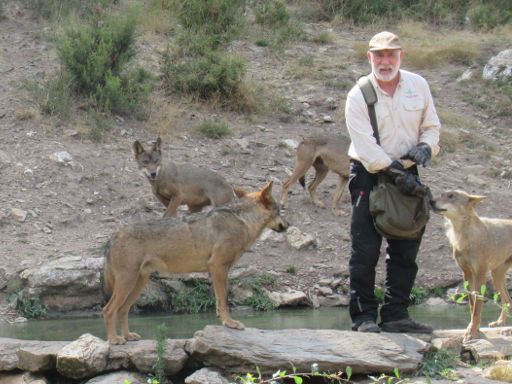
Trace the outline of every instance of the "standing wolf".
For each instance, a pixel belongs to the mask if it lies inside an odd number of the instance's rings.
[[[178,207],[182,204],[186,204],[191,213],[200,212],[204,206],[211,205],[215,207],[224,205],[232,201],[236,196],[232,186],[221,176],[214,171],[189,164],[179,164],[171,162],[162,163],[161,138],[157,139],[150,151],[146,151],[139,141],[134,141],[133,148],[138,167],[143,170],[151,185],[154,195],[168,208],[164,216],[176,216]]]
[[[227,299],[228,291],[228,271],[259,236],[265,227],[281,232],[287,229],[288,224],[279,214],[279,209],[271,194],[272,181],[260,191],[249,193],[239,190],[241,197],[240,202],[203,213],[197,213],[181,219],[167,217],[133,225],[122,229],[114,235],[106,252],[104,269],[105,293],[111,297],[103,310],[108,339],[111,344],[123,344],[128,340],[139,340],[141,336],[128,330],[128,314],[131,307],[139,297],[150,277],[151,273],[159,271],[174,273],[209,272],[211,277],[216,299],[217,314],[225,326],[237,329],[243,329],[244,325],[230,316]],[[116,321],[120,324],[121,336],[116,334]]]

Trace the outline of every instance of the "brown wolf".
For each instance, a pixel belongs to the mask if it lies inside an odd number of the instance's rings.
[[[103,313],[109,342],[113,344],[122,344],[129,340],[138,340],[141,336],[128,330],[128,314],[131,307],[137,300],[153,272],[161,271],[173,273],[209,272],[211,277],[216,299],[217,314],[225,326],[237,329],[243,329],[244,325],[230,316],[227,300],[228,288],[228,272],[233,265],[258,237],[265,227],[278,231],[285,231],[289,224],[279,214],[279,209],[271,194],[272,181],[260,191],[249,193],[238,190],[242,197],[239,202],[202,213],[197,213],[181,219],[167,217],[133,225],[120,230],[114,236],[106,250],[104,272],[104,291],[111,297],[103,309]],[[121,336],[116,334],[116,321],[120,324]]]
[[[301,185],[305,188],[305,174],[312,165],[315,169],[316,173],[313,181],[309,184],[308,189],[312,201],[316,206],[324,208],[324,204],[320,201],[316,195],[316,189],[326,176],[329,170],[331,170],[339,175],[339,181],[332,202],[332,210],[337,215],[341,214],[339,203],[349,176],[349,158],[347,153],[351,141],[348,137],[340,135],[333,135],[331,136],[314,136],[303,139],[297,148],[296,157],[296,161],[293,173],[283,186],[281,196],[281,204],[284,209],[288,206],[288,191],[291,186],[299,180]]]
[[[465,341],[477,338],[480,324],[483,301],[479,294],[481,286],[486,283],[487,271],[491,272],[494,288],[500,294],[502,303],[502,311],[497,321],[490,323],[491,327],[503,325],[506,323],[507,314],[512,302],[506,286],[506,274],[512,263],[512,220],[481,217],[477,214],[474,208],[476,204],[483,200],[484,196],[471,195],[459,190],[443,192],[440,197],[432,201],[432,207],[435,212],[444,216],[446,220],[446,233],[453,250],[453,256],[463,272],[464,280],[468,282],[470,291],[469,300],[471,315],[471,319],[464,336]]]
[[[150,183],[154,194],[167,208],[164,216],[176,216],[178,207],[182,204],[186,204],[192,213],[201,211],[204,206],[211,205],[215,207],[224,205],[232,201],[236,197],[233,187],[221,176],[214,171],[188,164],[180,164],[169,162],[162,164],[161,139],[157,139],[150,151],[146,151],[139,141],[135,141],[133,145],[134,154],[139,167],[144,172]]]

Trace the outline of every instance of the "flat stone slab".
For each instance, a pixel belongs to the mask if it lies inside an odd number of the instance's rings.
[[[185,348],[192,358],[199,360],[206,366],[222,367],[227,371],[235,373],[254,372],[257,365],[262,372],[269,373],[281,369],[287,369],[292,361],[298,372],[309,372],[313,363],[317,363],[321,372],[337,372],[350,365],[354,373],[369,374],[377,372],[392,373],[396,367],[403,373],[415,371],[430,344],[407,334],[385,333],[359,333],[350,331],[301,329],[269,330],[250,328],[241,331],[219,326],[206,326],[203,330],[196,332],[193,339],[188,341]]]

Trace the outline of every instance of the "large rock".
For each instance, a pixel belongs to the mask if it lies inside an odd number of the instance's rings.
[[[26,294],[30,297],[36,296],[40,298],[43,304],[47,305],[51,310],[64,311],[89,309],[102,303],[103,299],[100,287],[100,276],[103,266],[103,256],[66,256],[46,263],[44,265],[24,270],[20,275],[25,283]]]
[[[75,341],[67,345],[58,352],[57,359],[57,371],[63,376],[76,379],[80,379],[94,376],[105,371],[107,367],[107,359],[109,355],[109,343],[98,338],[90,334],[84,334]]]
[[[430,347],[428,343],[408,335],[384,333],[379,334],[365,333],[356,333],[348,331],[298,329],[280,330],[263,330],[250,328],[240,331],[218,326],[206,326],[202,331],[198,331],[186,345],[186,349],[194,359],[201,361],[206,366],[217,366],[234,373],[253,372],[257,366],[262,372],[268,373],[289,367],[291,361],[299,372],[309,372],[312,363],[318,363],[320,371],[339,371],[350,365],[354,373],[391,373],[396,368],[405,373],[415,371],[422,358],[422,353]]]
[[[512,49],[508,49],[503,51],[502,51],[497,55],[491,58],[488,63],[484,67],[482,77],[487,80],[503,80],[512,79]]]
[[[0,338],[0,371],[9,371],[17,369],[19,363],[18,350],[22,348],[35,347],[41,343],[37,341],[21,340],[6,338]]]
[[[17,368],[27,371],[33,372],[37,372],[53,370],[56,368],[57,355],[61,349],[69,343],[65,342],[42,341],[35,345],[23,346],[17,350],[18,361]]]
[[[141,374],[127,371],[121,371],[98,376],[88,381],[84,384],[126,384],[127,381],[133,384],[144,384],[147,382],[145,376]]]
[[[111,370],[126,369],[133,369],[141,372],[148,373],[153,372],[155,363],[157,358],[156,349],[156,342],[152,340],[141,340],[137,342],[130,342],[124,345],[114,345],[110,346],[109,361],[107,368]],[[167,376],[171,376],[175,375],[183,369],[187,362],[189,357],[185,351],[185,346],[186,340],[176,340],[168,339],[166,344],[165,353],[163,356],[164,364],[164,370]]]
[[[185,384],[206,384],[204,383],[213,384],[229,384],[229,381],[224,377],[217,371],[206,368],[202,368],[186,378],[185,380]]]

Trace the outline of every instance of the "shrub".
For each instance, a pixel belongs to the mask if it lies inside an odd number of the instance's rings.
[[[203,34],[207,36],[211,36],[216,40],[216,44],[227,43],[239,32],[244,22],[244,18],[243,14],[245,5],[245,0],[181,0],[179,3],[179,19],[183,27],[190,32]]]
[[[8,301],[11,307],[15,309],[19,310],[22,315],[27,318],[44,318],[47,314],[48,309],[47,309],[46,305],[42,304],[38,297],[26,298],[22,290],[21,291],[10,293],[8,297]]]
[[[260,25],[273,27],[277,26],[281,26],[287,24],[290,18],[288,11],[285,4],[282,0],[263,0],[255,9],[255,15],[256,23]]]
[[[246,66],[244,61],[239,57],[215,51],[211,51],[203,56],[186,58],[181,60],[177,57],[173,57],[169,52],[164,56],[163,73],[164,81],[168,89],[177,91],[182,93],[194,95],[202,99],[207,100],[216,97],[223,100],[235,97],[239,94],[241,84],[246,71]]]
[[[141,68],[126,74],[127,65],[134,55],[134,34],[136,17],[134,11],[125,15],[117,16],[112,15],[88,24],[66,30],[59,39],[57,48],[58,56],[63,67],[71,75],[74,90],[89,100],[92,105],[97,107],[101,110],[140,117],[141,113],[139,106],[145,103],[152,86],[149,74]]]
[[[505,24],[512,19],[512,5],[509,0],[493,0],[495,1],[484,2],[475,6],[468,11],[468,17],[472,26],[476,29],[486,30],[490,30],[500,25]]]

